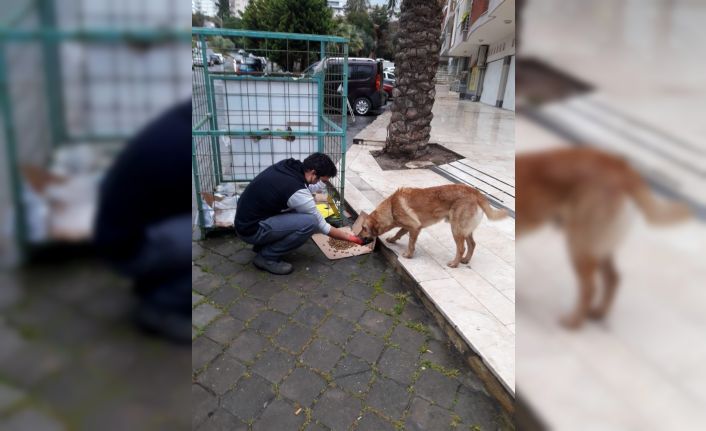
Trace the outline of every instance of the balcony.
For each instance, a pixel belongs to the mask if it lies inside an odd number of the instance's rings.
[[[471,5],[471,9],[469,18],[470,26],[472,26],[483,14],[487,13],[489,5],[489,0],[473,0]]]
[[[445,20],[441,35],[442,45],[440,51],[440,56],[448,56],[448,52],[451,47],[453,40],[453,29],[455,17],[453,9],[451,10],[450,15],[447,16]]]
[[[449,56],[449,51],[452,45],[453,35],[451,31],[447,31],[443,36],[442,45],[440,51],[440,56]]]
[[[515,0],[473,0],[470,6],[459,10],[469,10],[467,19],[463,22],[459,18],[451,47],[448,51],[448,55],[462,57],[470,56],[479,45],[492,43],[514,33],[515,25]],[[463,18],[465,11],[459,15]]]

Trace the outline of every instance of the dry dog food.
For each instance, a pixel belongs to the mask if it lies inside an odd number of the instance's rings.
[[[329,246],[336,250],[340,251],[349,249],[356,246],[356,244],[348,241],[340,240],[332,238],[328,238],[328,240]]]

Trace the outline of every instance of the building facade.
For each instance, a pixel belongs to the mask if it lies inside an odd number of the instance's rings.
[[[345,12],[346,0],[328,0],[327,3],[329,7],[333,12],[333,16],[341,16],[345,15]]]
[[[230,0],[230,5],[231,15],[236,17],[240,17],[243,12],[250,2],[250,0]]]
[[[448,0],[442,29],[442,39],[441,58],[447,60],[448,73],[457,76],[458,88],[461,97],[510,110],[514,110],[515,69],[515,0]]]
[[[206,16],[213,17],[217,15],[217,8],[215,0],[192,0],[192,14],[199,12]]]

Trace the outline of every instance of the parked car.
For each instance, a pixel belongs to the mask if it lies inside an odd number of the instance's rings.
[[[266,60],[261,57],[256,57],[251,55],[249,56],[243,56],[241,62],[236,62],[235,67],[235,72],[239,74],[256,74],[264,72],[266,65]]]
[[[383,89],[387,95],[388,99],[390,99],[393,97],[392,93],[395,86],[393,81],[385,80],[383,82]]]
[[[203,58],[199,55],[193,57],[193,65],[196,66],[203,66]],[[214,63],[213,59],[209,59],[207,63],[209,67],[210,67],[214,65]]]
[[[209,55],[209,59],[215,64],[223,64],[224,61],[223,56],[222,54],[218,53],[212,53]]]
[[[392,70],[394,73],[395,65],[393,62],[381,58],[376,59],[383,62],[383,70]]]
[[[387,69],[383,71],[383,89],[387,94],[390,99],[392,98],[392,92],[396,84],[396,77],[393,71]]]
[[[348,68],[349,72],[347,90],[349,101],[356,115],[364,115],[385,105],[387,101],[387,93],[383,90],[382,61],[377,61],[373,59],[350,57],[348,61]],[[326,83],[329,92],[337,91],[341,84],[342,70],[341,58],[328,58],[325,63]],[[306,69],[303,74],[311,74],[321,70],[322,66],[317,62]]]
[[[387,95],[384,91],[382,74],[383,68],[383,62],[365,58],[349,58],[348,96],[355,113],[358,115],[366,115],[372,109],[378,109],[386,103]]]
[[[241,63],[237,65],[236,73],[241,74],[253,74],[261,72],[262,71],[257,69],[254,65],[250,64]]]
[[[201,49],[194,47],[192,50],[192,66],[203,66],[203,58]],[[209,67],[214,65],[214,61],[212,57],[212,52],[209,48],[206,52],[207,54],[207,63]]]

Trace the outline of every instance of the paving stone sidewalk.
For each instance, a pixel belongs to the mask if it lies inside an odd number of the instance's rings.
[[[193,430],[426,430],[486,430],[509,429],[510,421],[486,392],[478,379],[452,348],[443,333],[379,253],[330,262],[311,241],[287,257],[296,270],[288,276],[276,276],[261,272],[250,263],[254,255],[249,246],[233,236],[223,236],[193,243],[192,392]]]
[[[137,331],[131,320],[135,299],[129,282],[120,278],[98,261],[85,257],[53,263],[35,265],[12,272],[0,272],[0,431],[125,430],[187,430],[189,426],[190,399],[187,375],[190,358],[188,346],[172,344]]]

